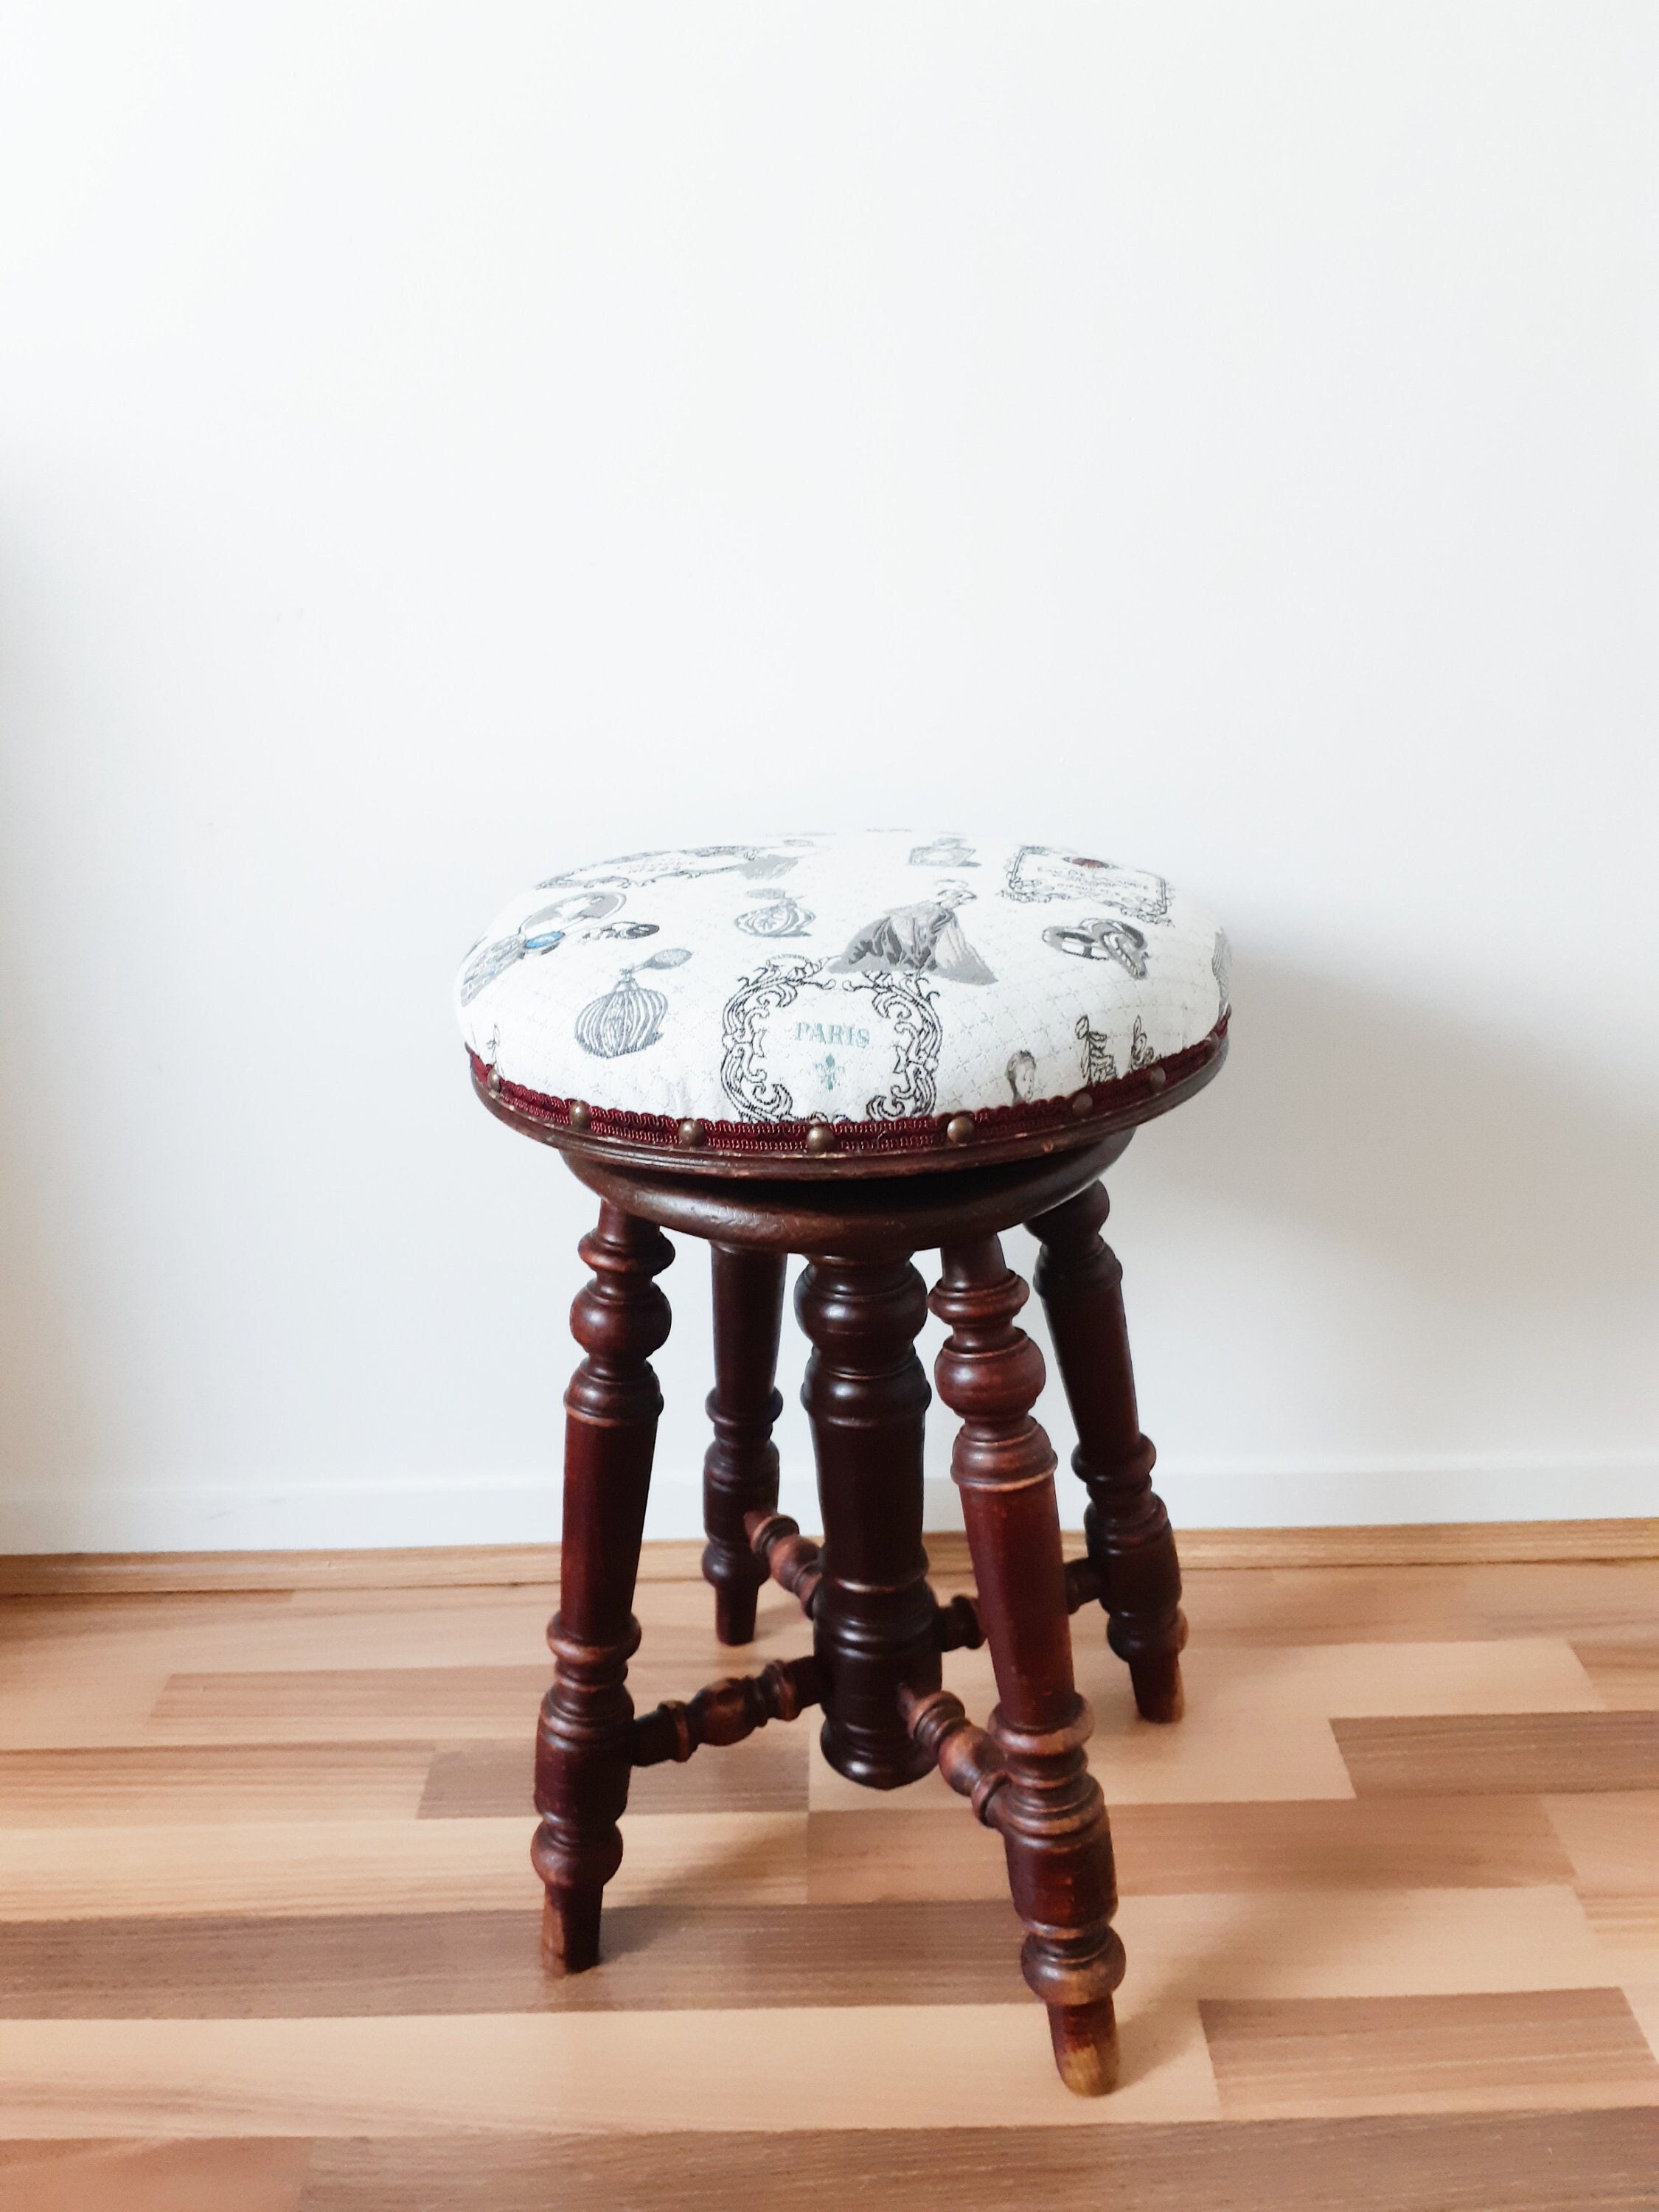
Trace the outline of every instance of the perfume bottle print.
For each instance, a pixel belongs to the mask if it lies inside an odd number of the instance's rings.
[[[669,1005],[665,994],[636,982],[635,967],[625,967],[612,989],[585,1006],[577,1017],[574,1031],[576,1042],[589,1054],[607,1060],[643,1051],[657,1042]],[[669,948],[639,964],[645,970],[678,968],[691,957],[688,950]]]

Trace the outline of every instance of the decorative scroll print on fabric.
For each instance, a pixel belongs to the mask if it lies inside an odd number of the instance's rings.
[[[881,975],[871,978],[827,974],[823,962],[788,957],[775,960],[743,981],[726,1006],[722,1024],[721,1087],[738,1118],[749,1121],[800,1119],[895,1121],[933,1113],[941,1030],[933,989],[920,978]]]
[[[1022,903],[1047,903],[1060,900],[1085,900],[1106,905],[1136,921],[1150,923],[1164,922],[1170,911],[1170,885],[1159,876],[1081,856],[1070,856],[1046,846],[1021,846],[1008,864],[1003,890],[1004,896]]]

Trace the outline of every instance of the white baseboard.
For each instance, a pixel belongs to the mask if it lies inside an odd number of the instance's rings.
[[[544,1474],[220,1486],[64,1486],[0,1492],[0,1553],[345,1549],[394,1546],[535,1543],[556,1539],[559,1522],[558,1479],[552,1470]],[[1178,1528],[1329,1527],[1492,1521],[1624,1518],[1659,1514],[1659,1452],[1558,1455],[1502,1454],[1292,1462],[1238,1461],[1160,1464],[1156,1480]],[[656,1480],[647,1533],[653,1538],[690,1538],[702,1533],[698,1479],[671,1471]],[[959,1500],[948,1480],[927,1482],[926,1524],[935,1530],[961,1527]],[[811,1531],[819,1527],[811,1480],[798,1477],[785,1482],[781,1505]],[[1065,1525],[1081,1527],[1082,1487],[1062,1471],[1060,1493]]]

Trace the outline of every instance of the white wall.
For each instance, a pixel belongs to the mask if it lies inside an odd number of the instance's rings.
[[[775,826],[997,822],[1166,870],[1223,912],[1239,945],[1233,1061],[1210,1093],[1139,1138],[1115,1180],[1146,1413],[1175,1509],[1192,1523],[1638,1511],[1658,1502],[1655,770],[1656,21],[1644,3],[1175,6],[801,3],[185,7],[13,0],[0,78],[0,702],[4,775],[0,1202],[7,1231],[0,1547],[491,1540],[547,1534],[581,1195],[556,1159],[491,1125],[471,1097],[447,997],[459,954],[520,883],[582,855]],[[682,1249],[656,1533],[693,1528],[707,1352],[702,1254]],[[803,1424],[790,1412],[790,1492],[811,1512]]]

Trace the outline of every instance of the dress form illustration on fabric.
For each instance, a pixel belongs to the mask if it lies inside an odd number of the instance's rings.
[[[957,916],[958,908],[975,897],[969,886],[957,882],[942,883],[934,899],[896,906],[855,933],[841,956],[830,963],[833,972],[890,972],[934,973],[959,982],[988,986],[997,978],[969,943]]]

